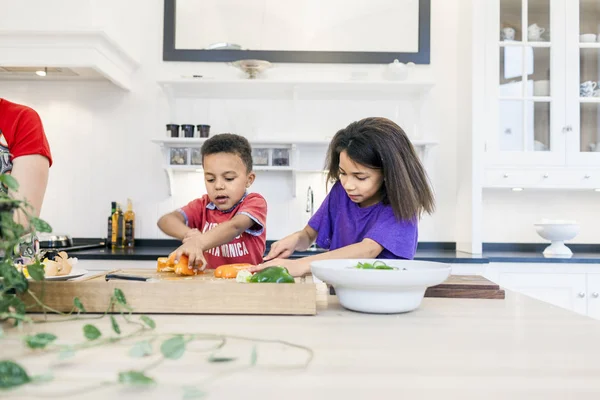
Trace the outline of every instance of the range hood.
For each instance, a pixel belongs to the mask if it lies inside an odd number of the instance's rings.
[[[139,62],[114,41],[106,32],[100,30],[90,31],[12,31],[0,30],[0,80],[108,80],[124,90],[131,90],[131,76],[139,66]],[[47,75],[43,78],[34,73],[40,70],[46,71]]]

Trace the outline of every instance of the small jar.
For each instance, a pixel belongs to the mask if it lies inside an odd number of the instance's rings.
[[[205,138],[209,137],[210,127],[210,125],[197,125],[197,127],[198,133],[200,138]]]
[[[201,166],[202,164],[202,160],[201,149],[199,148],[191,148],[190,151],[190,164],[192,165],[196,165]]]
[[[183,124],[185,125],[181,125],[181,126],[183,137],[188,138],[193,138],[194,136],[194,134],[195,126],[191,124]]]
[[[269,149],[265,148],[255,148],[253,149],[252,150],[252,154],[253,164],[257,166],[268,166],[269,164]]]
[[[188,149],[186,148],[171,148],[170,151],[170,165],[187,165],[188,163]]]
[[[272,164],[272,166],[289,166],[290,164],[289,149],[285,148],[280,148],[282,149],[273,149]]]
[[[179,125],[175,124],[168,124],[166,125],[167,131],[167,136],[170,137],[175,138],[179,137]]]

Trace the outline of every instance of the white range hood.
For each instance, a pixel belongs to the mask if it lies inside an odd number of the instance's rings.
[[[132,74],[139,66],[139,62],[129,54],[102,30],[64,31],[12,31],[0,30],[0,80],[39,80],[43,79],[56,80],[108,80],[124,90],[130,90]],[[41,78],[35,74],[35,70],[44,70],[46,67],[48,72],[46,77]]]

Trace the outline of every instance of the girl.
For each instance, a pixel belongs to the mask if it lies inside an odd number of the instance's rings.
[[[368,118],[355,122],[337,132],[330,144],[326,161],[329,181],[335,182],[330,192],[305,228],[274,243],[261,265],[255,267],[250,271],[257,271],[270,266],[278,265],[286,267],[293,276],[301,276],[310,272],[310,262],[324,259],[357,258],[412,259],[416,251],[418,236],[418,220],[423,211],[431,214],[434,209],[434,199],[426,173],[407,135],[396,123],[384,118]],[[296,260],[286,260],[294,251],[307,249],[316,240],[317,245],[330,251]]]

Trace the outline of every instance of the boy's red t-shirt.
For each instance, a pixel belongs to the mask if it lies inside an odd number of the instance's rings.
[[[38,154],[47,158],[52,166],[52,159],[49,144],[46,137],[41,120],[37,112],[29,107],[11,102],[4,99],[0,99],[0,174],[12,171],[12,163],[14,159],[21,156]]]
[[[242,263],[247,263],[255,265],[262,263],[263,258],[266,247],[266,224],[267,204],[265,199],[260,194],[251,193],[244,196],[234,207],[226,211],[219,211],[206,194],[192,201],[178,210],[184,217],[188,227],[197,229],[202,233],[206,232],[220,224],[228,221],[238,214],[246,215],[254,221],[254,225],[230,242],[204,252],[208,267],[213,269],[225,264]]]

